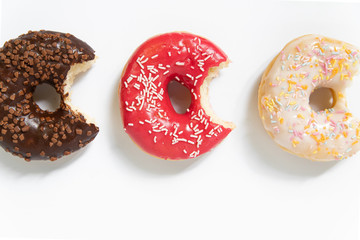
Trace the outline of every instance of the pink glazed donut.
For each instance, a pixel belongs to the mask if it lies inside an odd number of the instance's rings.
[[[222,141],[231,131],[235,127],[232,123],[223,121],[214,114],[208,102],[208,87],[210,82],[217,74],[219,70],[228,64],[228,59],[224,52],[211,42],[201,37],[189,33],[179,32],[174,32],[156,36],[143,43],[133,54],[125,66],[121,79],[119,90],[121,113],[125,130],[136,144],[149,154],[163,159],[176,160],[193,158],[209,151]],[[191,103],[185,114],[176,113],[171,103],[167,89],[168,85],[171,80],[177,80],[191,91]]]

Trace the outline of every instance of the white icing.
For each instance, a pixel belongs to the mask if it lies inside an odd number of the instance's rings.
[[[351,83],[353,76],[359,71],[359,50],[353,46],[343,42],[317,35],[307,35],[296,39],[289,43],[285,47],[273,61],[264,74],[259,89],[259,110],[265,128],[268,132],[281,147],[290,152],[312,160],[327,161],[345,158],[357,152],[360,148],[360,121],[351,114],[347,108],[345,96],[345,90]],[[321,87],[326,87],[333,90],[335,104],[332,108],[319,112],[313,111],[309,104],[309,96],[315,89]]]

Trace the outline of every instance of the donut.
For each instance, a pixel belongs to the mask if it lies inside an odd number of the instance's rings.
[[[211,80],[217,75],[219,70],[227,65],[229,61],[224,52],[211,42],[204,38],[186,32],[173,32],[156,36],[148,40],[138,47],[128,61],[123,71],[119,89],[120,106],[124,129],[131,139],[146,152],[156,157],[171,160],[177,160],[194,158],[212,149],[228,135],[234,127],[233,123],[223,121],[215,115],[208,101],[208,87]],[[186,87],[191,92],[191,103],[184,114],[177,113],[172,106],[168,93],[167,88],[170,81],[177,81]]]
[[[350,86],[353,76],[359,71],[359,49],[350,44],[319,35],[305,35],[294,40],[287,44],[281,52],[274,58],[265,71],[262,77],[258,93],[258,108],[265,129],[278,145],[285,150],[301,157],[316,161],[326,161],[339,160],[349,157],[358,151],[360,147],[359,141],[360,137],[360,121],[348,110],[345,94],[346,88]],[[329,88],[332,92],[333,102],[331,107],[320,111],[313,110],[309,103],[309,98],[313,91],[320,88]]]
[[[26,34],[21,35],[17,38],[7,41],[0,50],[0,145],[7,151],[28,161],[34,159],[55,160],[63,156],[68,155],[84,146],[94,139],[99,130],[95,124],[90,122],[76,109],[70,106],[70,87],[76,75],[88,69],[95,60],[94,50],[89,45],[70,34],[42,30],[42,31],[30,31]],[[60,108],[53,112],[42,110],[33,99],[33,93],[39,84],[48,84],[54,87],[61,98]]]

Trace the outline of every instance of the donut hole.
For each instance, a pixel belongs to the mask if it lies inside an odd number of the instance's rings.
[[[181,114],[187,113],[186,112],[189,107],[191,103],[191,94],[188,88],[181,84],[177,81],[175,80],[171,80],[173,81],[170,81],[167,88],[168,88],[168,94],[172,105],[176,113]]]
[[[42,110],[51,112],[55,112],[60,106],[61,97],[60,96],[56,91],[54,87],[48,84],[44,83],[37,86],[33,94],[33,98],[35,102]]]
[[[333,92],[333,90],[329,88],[323,87],[322,87],[314,90],[310,96],[309,103],[312,109],[317,112],[324,111],[324,110],[332,108],[335,104],[335,100]]]

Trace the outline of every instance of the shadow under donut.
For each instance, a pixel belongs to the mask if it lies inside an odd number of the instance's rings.
[[[260,170],[264,165],[272,170],[276,170],[288,174],[307,177],[316,176],[320,175],[338,163],[338,161],[326,162],[318,162],[305,159],[289,153],[283,150],[273,141],[264,128],[258,112],[258,89],[262,76],[262,74],[254,76],[256,80],[251,87],[250,99],[248,99],[247,110],[248,114],[245,120],[246,124],[250,126],[246,130],[246,138],[249,139],[248,144],[250,149],[257,155],[256,159],[252,159],[250,165]],[[263,166],[256,166],[260,164]]]
[[[131,165],[141,170],[155,174],[165,175],[176,174],[181,172],[193,165],[200,162],[207,154],[205,154],[199,157],[194,159],[171,161],[157,158],[150,155],[145,152],[133,142],[126,132],[124,131],[120,112],[120,108],[118,92],[119,81],[115,82],[113,89],[114,89],[112,99],[111,110],[110,108],[111,115],[109,124],[113,127],[108,129],[112,132],[108,135],[110,135],[112,139],[111,143],[115,145],[112,147],[116,150],[120,160],[122,160]],[[116,79],[120,79],[120,75],[119,77]]]
[[[5,167],[18,173],[23,175],[34,174],[46,174],[66,167],[72,164],[75,160],[79,158],[83,155],[85,151],[85,147],[71,154],[72,155],[65,156],[55,161],[45,160],[32,160],[28,162],[21,158],[14,156],[10,153],[6,152],[1,147],[0,152],[0,167]]]

